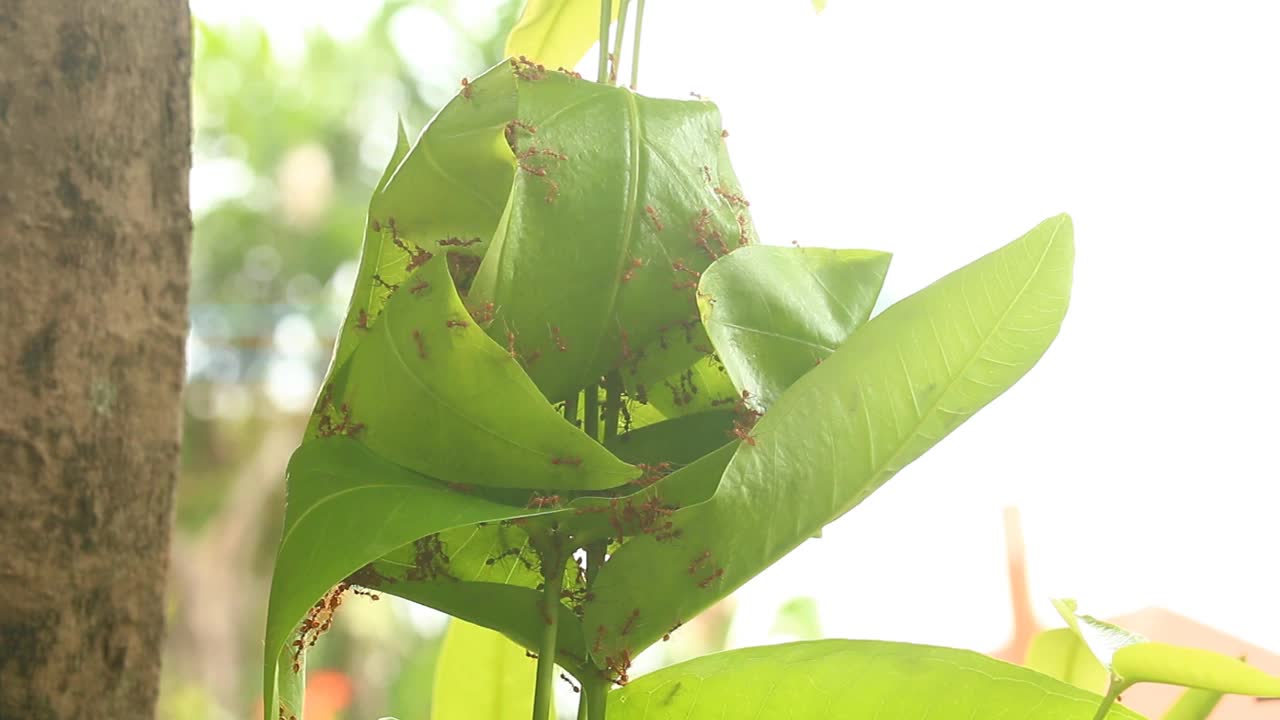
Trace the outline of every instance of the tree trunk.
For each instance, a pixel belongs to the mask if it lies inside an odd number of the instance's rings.
[[[0,343],[0,719],[141,718],[153,715],[158,690],[171,514],[179,447],[190,232],[186,181],[190,162],[190,20],[183,0],[0,0]]]

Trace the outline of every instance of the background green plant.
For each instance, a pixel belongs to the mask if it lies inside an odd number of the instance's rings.
[[[652,102],[520,57],[469,83],[410,148],[402,140],[371,205],[361,273],[331,371],[289,481],[301,502],[291,504],[273,587],[266,662],[267,714],[301,712],[296,682],[306,647],[349,583],[376,587],[470,617],[539,652],[533,717],[547,717],[553,660],[577,677],[586,699],[579,717],[605,717],[604,678],[625,685],[631,657],[842,515],[1023,375],[1053,341],[1067,306],[1073,255],[1071,223],[1062,215],[864,322],[884,277],[873,256],[784,259],[748,249],[729,261],[727,213],[737,224],[741,248],[755,241],[723,148],[702,145],[719,126],[699,120],[703,102]],[[632,402],[649,405],[640,386],[706,361],[676,352],[651,376],[643,374],[632,346],[669,348],[664,333],[683,322],[689,350],[706,326],[711,369],[704,395],[736,407],[729,451],[707,444],[701,458],[665,477],[649,474],[663,456],[632,468],[591,443],[617,441],[619,414]],[[1136,681],[1169,681],[1210,690],[1273,692],[1265,674],[1249,679],[1211,653],[1134,642],[1116,629],[1105,630],[1121,647],[1098,656],[1113,676],[1106,700],[1089,702],[1101,719],[1122,688]],[[720,196],[714,210],[704,207],[691,223],[694,244],[712,260],[691,266],[663,236],[663,218],[698,211],[698,174],[670,157],[702,160],[703,194]],[[980,688],[973,708],[947,707],[945,713],[1041,707],[1047,697],[1066,697],[1055,680],[1029,672],[1025,682],[1046,689],[1034,698],[996,686]],[[794,265],[815,279],[841,267],[862,274],[851,286],[789,286],[802,297],[760,304],[756,284],[774,285]],[[700,315],[690,317],[656,291],[672,274],[647,287],[639,272],[658,261],[698,279],[671,287],[691,290]],[[962,667],[946,650],[887,644],[872,656],[907,655],[913,678],[944,686],[921,670],[923,657]],[[813,300],[840,306],[845,327],[828,338],[806,323]],[[496,576],[480,568],[529,550],[536,561]],[[678,408],[701,391],[685,369],[678,387],[666,380]],[[729,698],[761,713],[760,702],[740,693],[760,679],[735,676]],[[887,689],[868,682],[842,705],[884,702]],[[394,197],[459,198],[431,214]],[[689,412],[656,410],[650,434],[669,421],[688,429]],[[508,195],[495,151],[504,139],[514,171]],[[525,421],[504,426],[495,395],[528,414]],[[466,590],[469,583],[512,587],[489,608],[475,602],[497,588]],[[1064,615],[1087,642],[1100,625]],[[284,637],[309,604],[322,597],[288,645]],[[494,173],[461,180],[472,161],[493,165]],[[507,198],[500,214],[494,201],[466,211],[467,198]],[[601,3],[600,44],[606,46],[610,3]],[[372,500],[339,507],[335,498],[357,491]],[[603,435],[597,434],[598,378],[603,386]],[[509,490],[538,489],[525,509]],[[545,351],[566,354],[561,363],[534,363]],[[483,553],[457,562],[477,536]],[[805,352],[818,367],[799,371],[795,359]],[[531,341],[522,332],[545,325],[548,333]],[[411,422],[424,408],[434,428]],[[758,343],[761,328],[785,341]],[[626,705],[623,692],[610,694],[609,707]],[[583,568],[570,557],[577,548],[587,551]],[[542,400],[563,405],[564,423]],[[608,529],[590,515],[610,513]],[[621,30],[609,61],[621,55]],[[760,650],[768,658],[792,649]]]

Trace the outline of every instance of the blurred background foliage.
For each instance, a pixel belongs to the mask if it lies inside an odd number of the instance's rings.
[[[301,432],[350,291],[369,194],[394,145],[397,116],[412,137],[456,91],[461,77],[474,76],[501,59],[505,33],[519,12],[519,0],[372,0],[362,9],[362,27],[344,27],[340,33],[309,25],[303,34],[283,40],[271,27],[205,18],[195,3],[194,152],[191,191],[195,224],[184,443],[171,580],[167,654],[160,717],[197,720],[258,717],[261,703],[257,672],[272,552],[280,530],[284,468]],[[309,657],[308,719],[317,720],[394,716],[403,720],[427,720],[443,616],[388,599],[351,598],[337,624]],[[664,662],[724,647],[729,613],[709,613],[698,630],[664,646]]]

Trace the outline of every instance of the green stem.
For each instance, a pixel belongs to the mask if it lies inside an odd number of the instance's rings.
[[[599,390],[598,385],[593,383],[584,389],[583,416],[583,431],[594,441],[600,441],[599,430],[600,417],[599,406]]]
[[[597,79],[597,83],[606,83],[608,79],[608,55],[609,51],[608,32],[611,17],[612,0],[601,0],[600,22],[599,29],[599,56]]]
[[[645,4],[645,0],[637,0],[636,18],[633,42],[633,58],[631,67],[630,90],[636,90],[638,85],[638,77],[641,43],[642,22],[644,13]]]
[[[611,55],[611,64],[609,76],[609,80],[610,84],[617,85],[618,72],[621,61],[622,44],[624,37],[627,15],[629,8],[630,0],[621,0],[617,23],[613,48]]]
[[[578,696],[577,720],[589,720],[589,708],[586,690],[580,688],[580,692]]]
[[[605,562],[605,555],[607,547],[607,540],[592,542],[586,546],[586,582],[588,589],[592,586],[597,575]]]
[[[604,443],[608,442],[617,436],[621,406],[622,382],[619,372],[615,370],[606,377],[606,402],[604,412]]]
[[[565,400],[564,409],[564,415],[565,419],[576,427],[577,425],[577,418],[579,403],[579,395],[575,394]]]
[[[1094,720],[1105,720],[1111,707],[1117,700],[1123,691],[1129,687],[1131,683],[1117,682],[1114,677],[1111,682],[1107,693],[1094,716]]]
[[[532,720],[550,720],[550,709],[554,690],[559,614],[559,598],[563,585],[564,563],[553,537],[548,546],[540,549],[541,560],[544,582],[543,592],[539,604],[539,612],[545,623],[544,630],[538,650],[535,691]]]
[[[582,693],[585,697],[589,720],[605,720],[606,714],[607,697],[609,690],[609,682],[599,677],[587,676],[582,678]]]

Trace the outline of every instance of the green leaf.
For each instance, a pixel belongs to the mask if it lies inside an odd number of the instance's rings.
[[[470,303],[493,303],[494,317],[488,334],[522,358],[527,372],[550,401],[562,401],[611,371],[640,362],[640,353],[666,337],[679,370],[697,361],[696,336],[684,330],[699,323],[695,298],[698,276],[715,259],[754,241],[749,217],[725,150],[718,110],[709,102],[645,98],[625,89],[583,81],[557,73],[540,74],[522,67],[519,85],[518,120],[509,137],[519,162],[507,209],[467,297]]]
[[[760,410],[769,407],[789,386],[836,350],[870,316],[887,273],[891,255],[877,251],[754,246],[719,259],[710,266],[700,279],[698,301],[704,325],[736,389],[749,391],[751,403]]]
[[[496,632],[455,619],[449,623],[438,664],[431,716],[433,720],[454,720],[461,718],[480,720],[507,720],[526,717],[531,707],[535,684],[535,666],[522,648]]]
[[[587,606],[585,626],[607,628],[597,660],[634,655],[679,622],[692,618],[868,497],[873,491],[1023,376],[1048,348],[1067,309],[1073,253],[1070,220],[1061,215],[1043,223],[1019,239],[901,301],[859,329],[835,353],[792,385],[751,430],[753,443],[740,445],[713,498],[680,514],[681,541],[664,544],[641,537],[624,544],[601,569],[595,601]],[[627,619],[638,609],[638,620],[628,627]]]
[[[290,637],[308,609],[331,588],[368,563],[422,537],[455,527],[521,516],[529,511],[450,491],[441,484],[381,459],[359,443],[338,441],[305,443],[290,460],[288,479],[288,502],[283,532],[272,581],[265,638],[264,688],[295,704],[300,700],[300,673],[292,673]],[[278,707],[275,697],[267,697],[266,709]],[[268,709],[268,720],[275,714]]]
[[[689,464],[726,444],[731,438],[733,415],[729,412],[721,410],[688,415],[663,421],[620,435],[606,443],[606,447],[622,460],[634,464],[643,463],[653,465],[664,462],[670,463],[676,468]]]
[[[1113,659],[1116,652],[1122,648],[1147,641],[1143,636],[1128,631],[1115,625],[1078,612],[1076,600],[1070,599],[1054,599],[1053,604],[1073,632],[1078,636],[1107,671],[1113,671]]]
[[[1163,716],[1163,720],[1207,720],[1222,698],[1223,693],[1195,688],[1191,688],[1184,692],[1179,699]]]
[[[444,612],[456,618],[500,632],[512,641],[529,650],[536,650],[545,624],[537,610],[540,593],[531,588],[485,582],[436,580],[432,581],[400,581],[383,587],[383,591]],[[559,614],[557,662],[567,668],[579,668],[585,662],[585,644],[580,622],[568,607],[562,606]],[[379,569],[387,567],[379,563]]]
[[[355,286],[329,372],[330,376],[344,364],[366,334],[363,328],[377,319],[388,297],[387,285],[403,284],[412,270],[414,256],[421,252],[465,254],[478,257],[483,254],[499,220],[516,165],[504,140],[505,123],[514,116],[516,86],[508,65],[504,62],[470,83],[469,97],[459,94],[434,117],[411,147],[401,126],[396,149],[371,199]],[[471,245],[439,245],[455,237]]]
[[[709,655],[650,673],[609,694],[609,720],[652,720],[696,718],[786,718],[790,720],[827,720],[831,718],[891,718],[895,720],[970,720],[974,718],[1035,718],[1039,720],[1089,720],[1102,698],[1040,674],[969,651],[889,642],[826,640],[743,649]],[[1105,717],[1132,720],[1141,716],[1116,706]]]
[[[1034,637],[1027,651],[1025,666],[1083,689],[1101,694],[1106,692],[1109,682],[1108,672],[1093,655],[1074,630],[1066,627],[1042,631]]]
[[[1143,642],[1118,649],[1114,654],[1113,669],[1126,683],[1155,682],[1197,688],[1225,693],[1267,697],[1280,697],[1280,678],[1268,674],[1236,658],[1203,649],[1178,646],[1157,642]]]
[[[364,426],[353,437],[387,460],[447,482],[530,489],[603,489],[623,484],[640,475],[635,468],[619,460],[592,439],[563,420],[513,358],[485,334],[458,297],[443,258],[428,259],[391,296],[382,315],[366,332],[367,336],[325,390],[334,396],[319,416],[337,424],[347,418]],[[317,420],[311,429],[313,436],[325,433]]]
[[[524,56],[553,68],[560,66],[572,69],[598,40],[601,3],[597,0],[528,0],[520,17],[507,39],[505,54],[511,57]],[[618,0],[613,0],[611,18],[616,18],[618,13]]]

